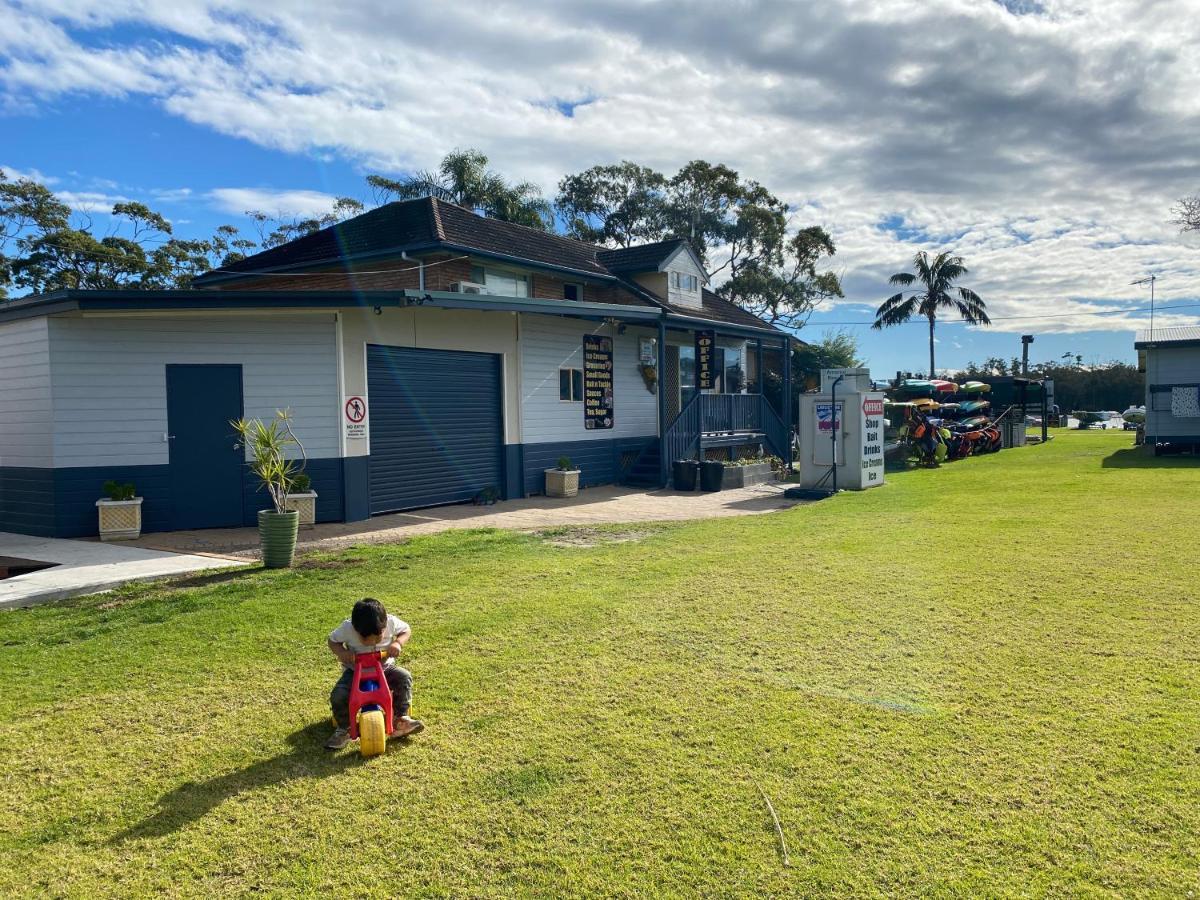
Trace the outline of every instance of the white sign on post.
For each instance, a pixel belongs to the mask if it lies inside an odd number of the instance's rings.
[[[346,440],[364,440],[368,437],[367,406],[365,398],[355,395],[346,397],[343,407],[343,422]]]
[[[884,477],[884,402],[881,396],[866,396],[862,403],[862,446],[861,463],[863,479],[862,487],[866,488],[883,484]]]

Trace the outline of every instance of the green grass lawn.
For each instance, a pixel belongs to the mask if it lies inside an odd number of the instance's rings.
[[[1058,432],[1053,443],[891,476],[887,487],[775,514],[659,528],[637,526],[563,536],[461,531],[316,559],[291,572],[220,575],[0,615],[0,895],[479,895],[1088,894],[1185,896],[1200,889],[1200,614],[1196,533],[1200,467],[1192,458],[1156,460],[1130,448],[1130,434]],[[359,596],[374,595],[415,626],[407,658],[426,732],[371,760],[320,749],[330,729],[326,698],[337,671],[323,640]],[[761,790],[773,801],[792,863],[786,868]]]

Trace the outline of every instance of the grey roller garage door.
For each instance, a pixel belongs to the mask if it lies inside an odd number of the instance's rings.
[[[368,345],[367,352],[370,453],[369,461],[370,511],[374,514],[471,500],[486,486],[502,489],[502,400],[500,356],[489,354]]]

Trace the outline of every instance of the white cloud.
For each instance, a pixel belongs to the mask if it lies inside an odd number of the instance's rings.
[[[50,186],[59,180],[54,177],[48,176],[36,169],[23,170],[10,166],[0,164],[0,171],[8,180],[13,181],[27,180]]]
[[[336,198],[332,195],[312,190],[278,190],[262,188],[228,187],[215,189],[208,194],[215,206],[225,212],[240,216],[249,211],[260,211],[275,217],[287,219],[293,218],[316,217],[330,212]]]
[[[887,295],[886,276],[906,266],[916,249],[948,245],[967,258],[971,284],[987,300],[999,330],[1128,329],[1137,315],[1092,315],[1114,299],[1120,308],[1146,300],[1129,281],[1155,270],[1164,306],[1200,297],[1200,253],[1166,222],[1175,199],[1200,189],[1200,0],[1148,4],[1137,0],[1003,0],[832,0],[823,4],[762,0],[731,6],[721,0],[591,3],[584,0],[470,0],[449,6],[284,0],[266,6],[246,0],[183,0],[161,5],[137,0],[10,0],[0,32],[0,109],[42,107],[67,94],[148,97],[187,121],[284,151],[348,159],[365,169],[393,172],[434,165],[453,146],[482,148],[500,171],[539,182],[550,194],[563,173],[627,157],[671,171],[694,156],[724,162],[770,186],[797,207],[796,223],[824,223],[835,235],[849,303],[875,303]],[[333,198],[316,191],[223,188],[209,198],[230,214],[253,208],[304,216],[326,211]],[[120,40],[123,23],[151,29],[158,39]],[[899,216],[903,231],[879,227]],[[565,116],[559,103],[580,104]]]

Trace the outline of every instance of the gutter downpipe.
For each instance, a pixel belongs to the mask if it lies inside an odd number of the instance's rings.
[[[425,288],[424,264],[423,259],[415,259],[409,256],[407,251],[401,251],[400,258],[407,262],[416,262],[418,265],[418,276],[419,282],[418,289],[423,292]]]

